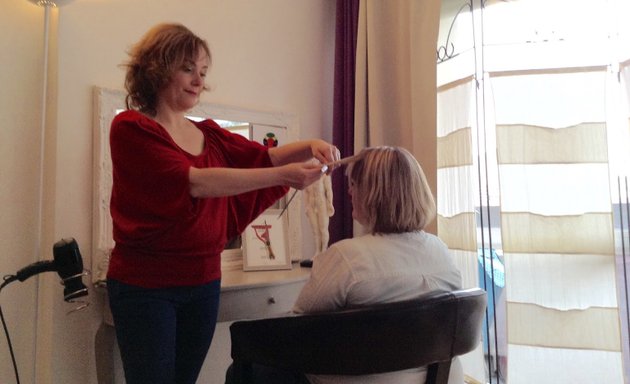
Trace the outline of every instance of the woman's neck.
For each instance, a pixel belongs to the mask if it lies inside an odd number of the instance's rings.
[[[184,112],[175,111],[171,109],[162,107],[158,107],[154,116],[152,116],[153,119],[168,129],[175,129],[182,128],[186,127],[189,123],[185,116]]]
[[[200,154],[203,150],[204,146],[204,141],[202,132],[185,116],[184,112],[180,113],[162,110],[158,109],[156,115],[152,118],[163,127],[169,134],[174,142],[181,148],[191,154],[196,155]]]

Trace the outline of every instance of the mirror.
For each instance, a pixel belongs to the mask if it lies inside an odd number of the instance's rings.
[[[109,145],[109,131],[112,119],[125,108],[125,92],[95,86],[93,93],[94,113],[93,130],[93,173],[94,177],[93,190],[93,221],[92,266],[93,283],[97,286],[104,286],[111,251],[114,245],[112,237],[112,222],[109,209],[112,181],[112,169]],[[272,132],[271,139],[286,143],[299,140],[299,130],[297,116],[289,113],[256,111],[248,109],[201,102],[187,114],[192,119],[212,118],[224,128],[262,143],[269,139],[268,134]],[[301,260],[301,254],[301,197],[299,192],[287,210],[287,247],[292,260]],[[279,202],[275,208],[285,207],[286,198]]]

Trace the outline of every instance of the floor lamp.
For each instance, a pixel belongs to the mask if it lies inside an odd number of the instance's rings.
[[[50,20],[51,8],[61,7],[71,2],[73,0],[28,0],[29,2],[44,8],[44,45],[42,61],[42,72],[41,114],[39,138],[40,140],[39,146],[40,154],[39,162],[38,187],[37,228],[35,250],[36,258],[35,263],[43,259],[42,251],[43,233],[44,178],[45,170],[45,161],[47,106],[48,80],[48,68],[50,29]],[[37,296],[39,302],[40,285],[39,278],[35,281]],[[19,377],[17,372],[17,368],[14,363],[16,378],[19,384]],[[39,313],[35,317],[40,318]],[[38,328],[37,333],[40,333]]]
[[[69,3],[74,0],[27,0],[32,3],[44,7],[44,39],[43,62],[43,71],[41,109],[40,134],[40,153],[39,176],[38,216],[37,250],[39,250],[41,246],[43,226],[43,197],[45,150],[47,107],[48,75],[48,68],[50,21],[50,9],[54,7],[59,7]]]

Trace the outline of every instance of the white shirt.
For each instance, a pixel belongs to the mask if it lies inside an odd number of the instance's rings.
[[[299,313],[329,311],[355,306],[360,306],[413,299],[425,293],[438,290],[449,291],[461,289],[461,276],[445,244],[437,237],[422,231],[398,234],[368,235],[340,241],[334,244],[328,249],[314,257],[311,277],[302,290],[292,310]],[[422,383],[426,375],[426,368],[415,369],[360,377],[309,375],[309,379],[313,384],[352,383]],[[455,360],[451,367],[451,380],[455,373],[461,377],[461,366]],[[464,379],[458,379],[460,384]]]

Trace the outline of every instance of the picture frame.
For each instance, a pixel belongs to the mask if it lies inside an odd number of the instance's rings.
[[[268,148],[272,148],[286,144],[289,142],[287,135],[287,131],[284,127],[265,124],[252,123],[250,126],[251,131],[250,134],[251,135],[250,139]]]
[[[286,128],[281,126],[270,124],[251,123],[250,126],[250,139],[268,148],[272,148],[286,144],[290,141]],[[275,202],[269,209],[280,209],[286,205],[286,195]]]
[[[275,270],[292,269],[291,258],[289,252],[287,230],[287,215],[279,216],[282,211],[278,209],[268,209],[247,226],[242,235],[243,259],[243,271]]]

